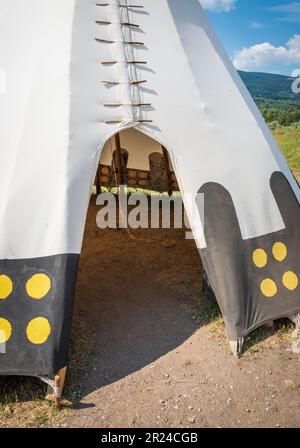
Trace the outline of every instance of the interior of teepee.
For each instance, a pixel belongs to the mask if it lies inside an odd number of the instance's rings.
[[[98,191],[111,191],[116,193],[115,182],[127,185],[134,191],[146,190],[148,194],[165,194],[178,191],[178,186],[169,155],[159,143],[133,129],[129,129],[113,137],[106,144],[102,152],[96,180],[88,211],[76,291],[75,326],[79,318],[84,319],[86,328],[93,329],[97,350],[102,352],[97,370],[97,375],[101,371],[103,376],[91,376],[90,382],[102,380],[102,385],[109,383],[139,369],[179,346],[195,331],[197,324],[194,315],[202,304],[202,281],[203,271],[201,261],[194,240],[185,239],[185,228],[155,229],[108,229],[104,230],[97,227],[96,218],[99,208],[96,204],[96,185]]]
[[[160,192],[160,193],[167,192],[170,194],[179,190],[177,181],[169,154],[166,148],[156,141],[134,128],[130,128],[115,135],[107,141],[101,153],[100,162],[96,180],[96,184],[99,191],[102,187],[111,188],[117,184],[126,185],[130,188],[134,188]]]

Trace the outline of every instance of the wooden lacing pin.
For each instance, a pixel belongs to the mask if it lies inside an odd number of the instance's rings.
[[[117,124],[124,123],[124,120],[108,120],[104,122],[107,124]]]
[[[127,5],[123,4],[119,4],[119,7],[130,8],[144,8],[144,6],[140,5],[129,4]]]
[[[102,83],[104,84],[119,85],[120,83],[121,82],[113,81],[103,80]]]
[[[124,41],[124,44],[128,45],[137,46],[143,46],[146,45],[142,42],[136,41]]]
[[[100,3],[96,4],[96,6],[100,6],[101,8],[101,6],[105,7],[111,5],[109,3],[105,3],[99,4]]]
[[[115,43],[115,41],[108,40],[99,38],[95,38],[95,40],[99,42],[111,44]]]
[[[122,22],[121,25],[124,26],[129,27],[140,28],[140,25],[131,23],[129,22]],[[100,20],[96,20],[95,23],[99,25],[112,25],[112,22],[108,21]]]
[[[126,61],[127,64],[135,64],[140,65],[147,64],[147,62],[145,61]]]
[[[104,103],[103,106],[108,107],[120,107],[124,105],[125,104],[119,103]]]
[[[101,64],[104,65],[113,65],[118,63],[118,61],[101,61]]]
[[[121,84],[121,82],[105,80],[103,80],[102,83],[105,84],[117,85]],[[129,84],[132,85],[136,85],[140,84],[145,83],[148,81],[146,80],[142,80],[138,81],[138,80],[136,81],[130,81]]]
[[[108,120],[104,122],[107,124],[117,124],[124,123],[124,120]],[[151,123],[154,121],[152,120],[134,120],[135,123]]]
[[[112,23],[112,22],[101,20],[96,20],[95,23],[101,25],[111,25]]]
[[[113,61],[101,61],[101,64],[104,65],[112,65],[123,62],[130,65],[136,64],[137,65],[145,65],[148,63],[145,61],[115,61],[111,60]]]
[[[134,103],[130,104],[120,103],[104,103],[103,106],[108,107],[119,107],[124,106],[141,107],[147,107],[151,106],[151,103]]]
[[[131,85],[135,85],[145,83],[148,81],[146,80],[139,80],[141,81],[137,80],[135,81],[130,81],[129,84]]]
[[[140,28],[140,25],[135,24],[128,22],[122,22],[121,25],[124,26],[129,27]]]

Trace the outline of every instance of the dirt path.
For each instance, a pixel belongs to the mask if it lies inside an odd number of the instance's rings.
[[[215,306],[201,295],[201,264],[193,241],[186,241],[182,231],[143,231],[143,236],[176,240],[176,246],[168,249],[153,244],[141,244],[130,241],[124,231],[99,231],[95,224],[96,207],[92,203],[89,212],[77,291],[75,314],[85,320],[79,338],[84,338],[85,328],[93,332],[94,338],[91,355],[80,378],[72,386],[74,391],[83,397],[62,425],[69,427],[229,427],[300,427],[300,357],[289,352],[289,338],[280,338],[276,332],[264,333],[256,344],[238,361],[233,358],[222,335],[223,331]],[[261,340],[270,336],[265,342]]]

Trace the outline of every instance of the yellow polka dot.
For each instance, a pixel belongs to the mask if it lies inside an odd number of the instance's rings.
[[[268,259],[267,253],[262,249],[257,249],[253,252],[252,259],[253,257],[253,262],[258,268],[262,268],[266,266]]]
[[[11,336],[12,330],[11,324],[6,319],[0,318],[0,343],[2,344],[8,341]]]
[[[0,300],[4,300],[7,299],[12,292],[13,290],[13,284],[11,280],[8,276],[4,275],[0,275]]]
[[[297,276],[294,272],[288,271],[290,272],[286,272],[283,276],[283,283],[286,288],[292,291],[296,289],[298,287],[299,281]]]
[[[26,333],[29,340],[32,344],[36,344],[36,345],[45,343],[47,340],[51,332],[51,327],[48,320],[45,318],[41,317],[37,317],[29,322],[28,327],[27,325]]]
[[[262,294],[267,297],[270,298],[274,297],[277,293],[277,286],[275,282],[273,280],[269,279],[266,279],[261,282],[260,287]]]
[[[51,288],[51,281],[49,277],[47,275],[43,274],[36,274],[31,277],[27,282],[26,287],[27,294],[32,298],[38,300],[43,298],[47,295]]]
[[[286,258],[287,254],[287,248],[285,244],[278,242],[273,245],[272,252],[275,259],[276,260],[280,262],[281,262]]]

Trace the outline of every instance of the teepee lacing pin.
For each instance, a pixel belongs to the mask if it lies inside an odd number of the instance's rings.
[[[143,42],[135,41],[124,41],[122,42],[126,45],[139,46],[144,46],[144,44]],[[101,38],[95,38],[96,41],[103,43],[111,44],[118,43],[118,41],[114,41]],[[120,41],[119,43],[121,43]]]
[[[117,5],[121,8],[135,8],[139,9],[139,8],[141,9],[145,7],[141,5],[127,4],[129,5],[122,4]],[[105,7],[110,6],[110,3],[97,3],[96,6],[99,7]]]
[[[151,103],[117,103],[104,103],[103,105],[106,107],[119,107],[124,106],[141,107],[150,107],[151,105]]]
[[[115,85],[126,84],[121,82],[115,81],[113,81],[103,80],[102,83],[107,84]],[[131,85],[135,85],[143,83],[145,83],[148,81],[146,80],[138,80],[134,81],[130,81],[129,83],[125,83]]]
[[[131,38],[131,28],[140,28],[140,26],[132,21],[129,16],[128,8],[143,8],[143,5],[125,4],[119,3],[119,8],[127,8],[126,12],[120,14],[120,18],[119,25],[128,29],[124,33],[124,40],[118,41],[100,38],[95,38],[96,41],[109,44],[118,44],[116,43],[132,46],[145,46],[144,42],[136,41]],[[132,107],[133,114],[132,121],[136,123],[152,123],[154,120],[143,119],[143,118],[138,110],[142,110],[143,107],[150,107],[151,103],[143,102],[141,98],[138,90],[133,90],[132,92],[134,96],[132,103],[112,102],[103,104],[104,107],[113,108],[118,108],[124,106],[128,106]],[[133,86],[138,86],[147,82],[147,80],[131,79],[130,78],[139,78],[135,69],[133,73],[131,70],[129,80],[125,82],[124,81],[102,80],[103,84],[114,86],[118,86],[122,84],[127,84]],[[125,54],[125,60],[108,60],[100,61],[100,64],[109,66],[121,63],[134,67],[140,64],[147,64],[147,61],[142,61],[136,60],[133,53],[128,61],[127,56]],[[104,19],[94,20],[97,25],[112,25],[116,24],[109,19]],[[128,123],[128,120],[120,119],[111,119],[104,122],[107,124],[117,124]],[[104,4],[97,4],[97,6],[109,6],[110,4],[106,3]]]
[[[121,120],[106,120],[105,123],[108,124],[125,124],[129,122],[123,119]],[[142,119],[136,120],[138,119],[134,119],[133,122],[136,123],[153,123],[153,120]]]
[[[104,65],[112,65],[123,62],[123,63],[130,64],[142,65],[146,65],[148,63],[145,61],[101,61],[101,64]]]
[[[119,4],[118,6],[124,8],[144,8],[144,6],[140,5],[129,4],[127,5],[123,4]],[[96,6],[101,7],[106,7],[111,5],[108,3],[99,3],[97,4],[96,5]]]
[[[120,25],[123,26],[138,28],[140,28],[140,26],[139,25],[127,22],[121,22]],[[112,25],[112,22],[108,21],[100,20],[96,20],[95,23],[99,25]]]

